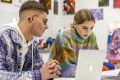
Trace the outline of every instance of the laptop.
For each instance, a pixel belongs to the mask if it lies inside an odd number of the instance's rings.
[[[101,80],[101,76],[103,64],[103,60],[104,62],[106,52],[101,50],[79,50],[78,62],[77,65],[75,77],[75,80]]]

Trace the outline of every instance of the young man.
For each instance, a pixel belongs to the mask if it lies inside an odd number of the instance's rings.
[[[0,80],[46,80],[52,78],[58,77],[60,68],[59,63],[55,60],[48,61],[48,62],[44,64],[43,60],[40,57],[36,46],[33,46],[32,41],[34,36],[41,36],[48,27],[46,23],[47,23],[47,11],[39,2],[33,1],[28,1],[24,3],[23,3],[19,11],[19,22],[7,24],[2,26],[0,30]]]

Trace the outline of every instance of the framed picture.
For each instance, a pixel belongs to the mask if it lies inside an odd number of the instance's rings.
[[[99,0],[99,5],[100,7],[105,6],[109,6],[109,0]]]
[[[90,9],[90,10],[94,16],[96,20],[103,20],[103,9]]]
[[[63,15],[73,15],[75,12],[75,0],[64,0],[63,3]]]
[[[113,3],[113,7],[116,8],[120,8],[120,0],[113,0],[114,2]]]
[[[54,14],[56,14],[57,16],[58,12],[58,0],[54,0]]]
[[[1,0],[1,2],[10,3],[12,3],[12,0]]]
[[[43,4],[48,10],[51,9],[51,0],[39,0],[39,2]]]

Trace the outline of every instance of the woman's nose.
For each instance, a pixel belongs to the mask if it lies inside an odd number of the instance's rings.
[[[90,34],[92,30],[89,29],[85,31],[87,32],[85,33]]]

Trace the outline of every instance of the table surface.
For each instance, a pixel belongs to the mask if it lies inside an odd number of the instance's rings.
[[[75,80],[75,78],[55,78],[57,79],[53,79],[56,80]],[[101,80],[114,80],[116,78],[114,77],[110,77],[106,78],[102,78]]]
[[[120,69],[118,69],[114,70],[106,71],[102,72],[101,77],[102,75],[102,79],[100,80],[114,80],[116,76],[117,76],[120,71]],[[63,78],[57,78],[53,80],[75,80],[75,78],[67,78],[61,77]]]

